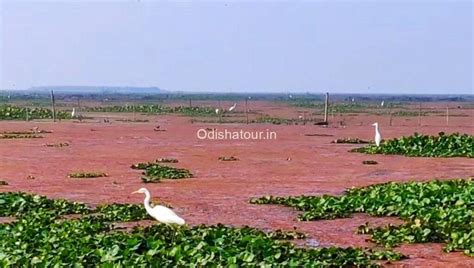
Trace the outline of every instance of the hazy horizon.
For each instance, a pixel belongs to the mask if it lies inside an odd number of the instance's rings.
[[[473,94],[472,12],[474,4],[470,1],[436,1],[282,2],[188,2],[112,1],[36,2],[0,0],[0,46],[0,89],[24,89],[41,86],[157,87],[166,91],[197,92],[263,92],[276,93],[295,92],[356,94],[360,93],[389,94]]]

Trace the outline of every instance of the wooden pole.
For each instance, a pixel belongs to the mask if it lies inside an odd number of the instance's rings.
[[[82,115],[81,108],[80,99],[78,96],[77,102],[78,112],[77,110],[77,115],[76,117],[80,120],[78,121],[82,122]]]
[[[219,114],[218,112],[219,123],[222,123],[222,114],[223,112],[221,108],[221,102],[222,101],[218,100]]]
[[[246,120],[246,124],[249,124],[248,108],[248,98],[246,98],[245,101],[245,112]]]
[[[446,110],[446,125],[449,126],[449,108],[447,105]]]
[[[132,105],[133,117],[133,121],[136,121],[136,118],[135,107],[136,106]]]
[[[392,126],[393,116],[392,107],[393,109],[393,105],[391,102],[389,111],[390,115],[390,119],[389,126]]]
[[[55,99],[53,90],[51,90],[51,100],[52,110],[52,114],[53,122],[56,122],[56,118],[55,103]]]
[[[421,120],[422,112],[421,101],[419,104],[419,115],[418,126],[421,126]]]
[[[324,116],[324,121],[327,125],[328,121],[328,114],[329,98],[329,93],[326,93],[325,101]]]

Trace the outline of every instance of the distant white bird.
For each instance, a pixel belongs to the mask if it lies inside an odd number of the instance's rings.
[[[170,224],[184,225],[185,224],[185,220],[176,215],[172,210],[166,207],[158,205],[153,207],[150,206],[150,197],[151,199],[150,192],[145,188],[140,188],[140,189],[132,193],[132,194],[139,193],[143,193],[145,194],[144,205],[146,210],[148,214],[161,223]]]
[[[294,97],[290,94],[289,97],[291,99]]]
[[[377,146],[381,146],[380,145],[382,138],[381,133],[379,131],[378,124],[377,122],[371,125],[375,126],[375,142]]]
[[[233,106],[232,106],[227,110],[230,112],[231,112],[236,108],[237,104],[238,103],[234,103]]]
[[[384,106],[384,102],[383,99],[380,105],[382,108]]]
[[[76,116],[76,112],[74,107],[71,113],[71,117],[74,118]]]
[[[355,98],[352,98],[352,102],[354,103],[355,102]]]
[[[220,113],[220,109],[218,108],[216,108],[215,111],[216,114],[219,114]]]

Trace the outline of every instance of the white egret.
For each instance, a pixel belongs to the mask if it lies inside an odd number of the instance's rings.
[[[384,102],[383,99],[380,105],[382,108],[384,106]]]
[[[220,113],[220,109],[218,108],[217,109],[216,107],[215,112],[217,115]]]
[[[379,131],[378,124],[377,122],[371,125],[375,126],[375,142],[377,146],[380,146],[380,143],[382,139],[381,133]]]
[[[151,208],[150,201],[150,197],[151,199],[150,192],[145,188],[140,188],[140,189],[132,193],[132,194],[139,193],[143,193],[145,194],[144,205],[146,210],[148,214],[161,223],[170,224],[184,225],[185,224],[185,220],[176,215],[172,210],[164,206],[159,205],[152,207]]]
[[[74,107],[71,113],[71,117],[74,118],[76,116],[76,112]]]
[[[230,112],[231,112],[236,108],[237,104],[238,103],[234,103],[233,106],[232,106],[227,110]]]

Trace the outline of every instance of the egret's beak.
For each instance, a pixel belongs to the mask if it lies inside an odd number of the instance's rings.
[[[137,191],[135,191],[130,194],[136,194],[140,192]]]

